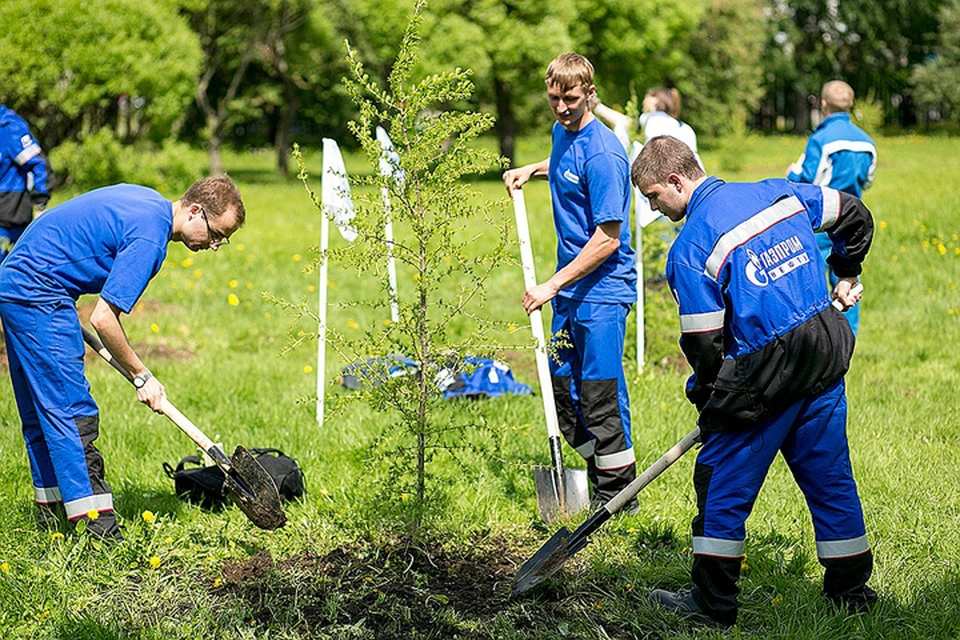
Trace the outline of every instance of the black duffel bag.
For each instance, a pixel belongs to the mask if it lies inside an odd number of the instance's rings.
[[[167,476],[174,480],[176,494],[182,499],[208,509],[221,507],[227,499],[222,490],[224,472],[217,465],[201,466],[200,456],[193,455],[182,459],[175,469],[167,463],[162,463]],[[300,497],[306,493],[303,473],[295,459],[274,448],[252,448],[248,451],[264,468],[276,484],[281,500],[289,501]]]

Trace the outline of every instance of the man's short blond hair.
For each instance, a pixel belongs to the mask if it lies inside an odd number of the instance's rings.
[[[664,135],[655,137],[645,144],[642,150],[633,163],[631,169],[631,180],[633,185],[642,190],[656,184],[665,184],[670,174],[674,173],[685,177],[691,180],[696,180],[705,176],[704,172],[690,148],[683,142],[673,137]]]
[[[565,92],[578,86],[587,91],[594,83],[594,67],[588,59],[581,55],[571,52],[560,55],[549,64],[546,73],[545,79],[547,87],[556,86]]]
[[[821,98],[826,105],[827,110],[832,113],[850,112],[853,106],[855,96],[854,91],[850,85],[843,81],[835,80],[826,83],[823,87],[821,93]]]

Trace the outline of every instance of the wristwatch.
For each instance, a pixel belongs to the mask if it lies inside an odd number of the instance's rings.
[[[133,384],[137,389],[141,389],[145,385],[147,381],[153,377],[153,375],[150,371],[146,371],[145,373],[137,375],[133,377]]]

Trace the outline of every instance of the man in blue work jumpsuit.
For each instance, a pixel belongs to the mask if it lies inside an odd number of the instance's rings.
[[[17,240],[33,218],[34,208],[40,211],[44,209],[49,199],[48,171],[39,144],[32,135],[26,122],[15,112],[4,105],[0,105],[0,262],[4,259],[10,248]]]
[[[867,585],[873,562],[847,446],[844,379],[855,343],[851,328],[831,302],[813,230],[828,232],[836,249],[828,260],[840,279],[832,295],[847,309],[860,297],[853,289],[872,239],[873,217],[858,199],[830,188],[776,180],[731,184],[706,176],[685,144],[662,136],[648,143],[632,167],[632,182],[672,221],[687,220],[668,256],[667,279],[679,305],[682,348],[694,371],[687,384],[687,396],[698,408],[702,442],[694,473],[698,512],[693,522],[693,590],[675,593],[656,589],[650,598],[661,607],[728,626],[736,623],[738,587],[747,520],[771,462],[780,451],[805,497],[813,518],[819,562],[825,567],[823,590],[828,600],[852,610],[866,609],[877,597]]]
[[[560,427],[567,441],[586,460],[595,503],[605,503],[635,478],[635,458],[631,436],[629,400],[622,363],[627,315],[636,298],[636,259],[630,244],[629,210],[631,195],[628,158],[615,134],[593,116],[587,101],[596,94],[593,65],[583,56],[567,52],[550,63],[546,75],[548,101],[557,121],[553,127],[552,150],[549,159],[506,172],[503,177],[508,192],[521,186],[533,177],[548,178],[558,239],[558,267],[551,279],[526,291],[521,302],[528,314],[553,299],[553,333],[566,336],[566,344],[550,362]]]
[[[121,366],[133,375],[138,399],[159,413],[165,394],[164,387],[145,367],[128,342],[120,322],[120,313],[129,313],[161,266],[170,241],[180,241],[192,251],[218,248],[244,223],[245,211],[238,190],[226,176],[198,180],[181,199],[171,202],[150,188],[124,184],[98,189],[58,205],[37,219],[26,230],[0,267],[0,317],[3,321],[10,374],[22,424],[41,522],[55,523],[63,513],[70,522],[85,520],[87,532],[105,539],[122,539],[114,514],[112,494],[104,478],[103,458],[93,443],[99,434],[99,413],[84,375],[84,345],[75,303],[81,294],[100,294],[90,318],[103,343]]]
[[[863,190],[869,189],[873,182],[877,161],[877,151],[873,140],[861,129],[851,122],[850,112],[854,102],[854,91],[847,83],[840,81],[830,81],[823,86],[821,94],[821,112],[826,116],[808,140],[805,152],[798,161],[788,169],[787,179],[791,181],[826,186],[860,198]],[[829,234],[821,232],[816,234],[821,255],[825,261],[834,248]],[[859,303],[846,312],[845,316],[856,336],[859,328],[860,308]],[[831,286],[836,286],[839,277],[830,266],[828,275]]]

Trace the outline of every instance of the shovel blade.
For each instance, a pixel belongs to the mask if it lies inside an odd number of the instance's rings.
[[[231,470],[225,474],[223,491],[257,527],[267,530],[274,530],[283,526],[286,522],[286,516],[281,506],[278,490],[272,478],[258,461],[242,446],[237,446],[231,459]]]
[[[569,558],[586,546],[587,542],[587,537],[576,532],[572,533],[565,528],[561,528],[523,565],[515,577],[511,592],[511,597],[519,595],[531,589],[557,572]]]
[[[534,472],[538,509],[542,517],[546,522],[551,523],[559,518],[573,515],[589,507],[589,490],[586,470],[580,469],[564,469],[565,501],[564,509],[561,508],[555,470],[549,467],[535,467]]]

